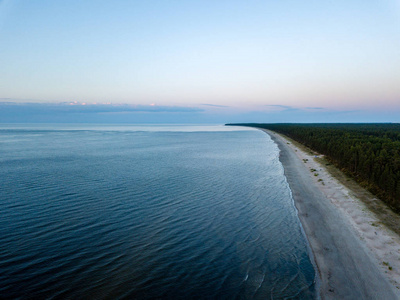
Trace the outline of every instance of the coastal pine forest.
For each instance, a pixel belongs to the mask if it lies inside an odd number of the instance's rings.
[[[362,185],[389,205],[395,211],[400,212],[400,124],[265,124],[253,123],[251,124],[230,124],[268,129],[285,135],[317,152],[325,155],[328,160],[346,173],[354,178]]]

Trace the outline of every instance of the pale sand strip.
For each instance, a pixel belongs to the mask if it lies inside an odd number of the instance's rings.
[[[280,150],[280,157],[303,226],[313,252],[320,276],[320,291],[322,299],[400,299],[400,237],[380,223],[378,218],[348,189],[331,176],[323,165],[316,161],[315,155],[302,150],[284,137],[269,130],[265,130],[277,144]],[[313,175],[318,172],[318,176]]]

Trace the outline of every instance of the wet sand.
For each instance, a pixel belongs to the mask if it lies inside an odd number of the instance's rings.
[[[264,129],[277,144],[280,150],[280,160],[284,166],[285,174],[292,192],[299,216],[310,245],[318,271],[319,276],[320,298],[325,299],[400,299],[400,291],[398,282],[400,282],[400,241],[399,237],[381,225],[377,226],[378,222],[365,206],[352,196],[350,191],[331,176],[324,167],[315,159],[315,155],[306,152],[297,147],[282,136]]]

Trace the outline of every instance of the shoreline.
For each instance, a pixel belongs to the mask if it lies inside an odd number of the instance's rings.
[[[260,129],[271,137],[280,150],[279,159],[282,164],[303,229],[310,246],[318,278],[316,284],[321,299],[400,299],[400,240],[399,236],[386,228],[379,220],[351,191],[332,176],[313,154],[305,152],[280,134],[268,130]]]

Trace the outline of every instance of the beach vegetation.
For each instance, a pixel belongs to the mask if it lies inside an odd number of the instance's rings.
[[[383,265],[387,266],[390,271],[393,270],[392,266],[389,266],[391,265],[387,262],[383,261],[383,263],[382,261]]]

